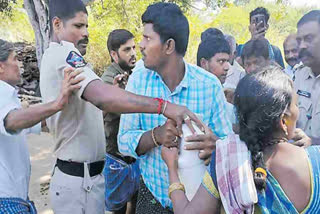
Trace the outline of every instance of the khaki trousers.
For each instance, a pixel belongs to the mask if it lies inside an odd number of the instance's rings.
[[[104,177],[102,174],[92,177],[89,176],[89,172],[87,167],[85,167],[84,177],[71,176],[62,172],[56,166],[51,179],[50,188],[50,193],[51,203],[53,210],[55,214],[105,214],[105,197],[104,192],[105,188]]]

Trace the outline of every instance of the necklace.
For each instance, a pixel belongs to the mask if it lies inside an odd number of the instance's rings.
[[[288,143],[288,139],[286,138],[274,138],[272,139],[268,142],[268,146],[270,146],[281,143]]]

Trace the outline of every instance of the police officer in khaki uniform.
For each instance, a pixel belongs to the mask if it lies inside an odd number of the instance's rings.
[[[297,127],[302,129],[308,136],[312,138],[313,144],[320,144],[319,138],[320,136],[320,79],[320,75],[316,76],[309,67],[302,66],[298,69],[295,74],[295,78],[294,85],[296,90],[299,97],[299,108],[300,112],[299,119],[297,122]]]
[[[56,214],[63,213],[87,213],[100,214],[104,213],[104,178],[101,173],[104,166],[105,146],[105,139],[102,114],[101,110],[109,112],[117,112],[121,113],[138,112],[156,113],[161,114],[176,121],[180,132],[183,120],[191,127],[191,121],[184,119],[189,117],[201,127],[201,123],[189,109],[157,99],[134,95],[123,90],[103,83],[87,64],[82,56],[86,53],[86,49],[88,42],[88,13],[81,0],[66,1],[62,0],[51,0],[49,4],[51,32],[51,41],[49,47],[45,52],[42,59],[40,71],[40,86],[44,102],[53,101],[58,95],[63,77],[63,69],[67,67],[81,68],[83,72],[78,77],[86,77],[80,84],[82,88],[71,97],[67,108],[47,120],[49,129],[54,138],[57,161],[53,171],[50,187],[51,203]]]
[[[308,136],[312,138],[312,144],[320,144],[320,10],[313,10],[302,17],[297,24],[298,31],[297,35],[297,39],[299,46],[299,57],[306,67],[299,67],[295,73],[295,79],[294,83],[296,91],[299,96],[299,103],[300,115],[296,126],[303,129]]]
[[[128,214],[135,213],[136,202],[139,185],[140,173],[138,161],[134,158],[129,156],[125,156],[120,153],[118,149],[117,138],[120,120],[120,114],[114,113],[106,113],[104,116],[104,125],[107,144],[106,145],[106,162],[104,170],[105,182],[106,182],[105,186],[106,210],[113,212],[115,214]],[[133,34],[125,29],[116,29],[109,33],[107,44],[112,63],[107,68],[101,77],[104,82],[108,84],[117,86],[124,89],[126,85],[128,78],[136,64],[136,47]]]

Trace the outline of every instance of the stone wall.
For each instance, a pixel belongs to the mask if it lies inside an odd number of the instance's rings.
[[[18,85],[19,91],[19,95],[22,100],[26,100],[31,102],[29,103],[36,103],[40,101],[39,78],[40,75],[38,66],[37,64],[36,49],[33,45],[21,42],[17,43],[14,43],[15,49],[16,52],[19,60],[23,63],[22,82],[22,83]]]

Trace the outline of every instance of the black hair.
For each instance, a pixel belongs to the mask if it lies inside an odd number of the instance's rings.
[[[247,59],[253,56],[255,57],[259,57],[261,56],[266,59],[269,59],[269,45],[268,41],[264,38],[259,38],[261,39],[256,39],[250,40],[244,45],[242,51],[241,56],[243,63],[245,58]]]
[[[284,73],[278,66],[269,65],[259,69],[257,72],[248,74],[240,80],[235,91],[234,98],[234,104],[235,106],[240,128],[240,139],[245,142],[251,154],[253,171],[259,167],[266,169],[263,157],[263,150],[268,146],[276,144],[281,141],[273,139],[272,134],[280,130],[279,123],[282,116],[292,103],[293,83],[289,76]],[[260,191],[265,188],[265,178],[259,173],[254,173],[254,179],[256,187]]]
[[[298,21],[297,26],[301,26],[301,25],[311,21],[317,21],[320,25],[320,10],[313,10],[311,11],[306,14]]]
[[[187,50],[188,43],[189,39],[189,24],[187,19],[182,12],[180,8],[176,4],[172,3],[166,3],[160,2],[148,6],[147,10],[143,14],[141,18],[144,24],[149,23],[153,24],[153,30],[159,34],[162,43],[164,43],[169,39],[173,39],[175,42],[175,49],[178,54],[184,56]]]
[[[4,62],[7,61],[10,55],[14,50],[14,48],[13,44],[7,41],[0,39],[0,62]]]
[[[209,37],[209,38],[201,42],[198,47],[197,56],[197,64],[200,68],[201,65],[200,64],[201,59],[203,58],[208,60],[214,56],[218,53],[225,53],[230,54],[230,47],[228,41],[222,37]]]
[[[88,14],[87,10],[84,4],[81,0],[50,0],[49,3],[49,16],[50,30],[51,34],[53,32],[52,23],[54,17],[58,17],[59,18],[64,22],[65,22],[75,17],[76,13],[81,12]]]
[[[216,28],[209,28],[207,29],[201,33],[201,41],[203,41],[209,38],[210,37],[224,37],[224,35],[222,31],[220,29]]]
[[[270,15],[267,9],[263,7],[257,7],[257,8],[250,12],[249,20],[251,24],[251,20],[252,16],[254,16],[260,14],[264,15],[266,23],[267,24],[270,17]]]
[[[122,29],[117,29],[110,32],[110,33],[108,37],[107,43],[107,47],[110,55],[111,50],[112,51],[118,51],[121,45],[125,44],[127,41],[134,38],[134,35],[130,32],[128,30]],[[113,59],[111,56],[111,60],[113,63]]]

